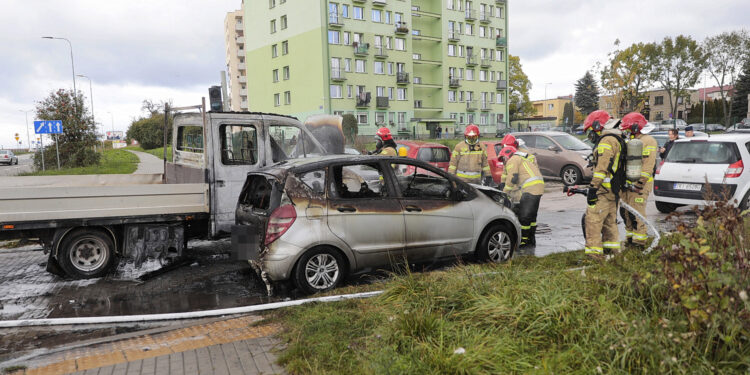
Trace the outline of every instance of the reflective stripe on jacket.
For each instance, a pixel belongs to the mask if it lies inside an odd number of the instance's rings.
[[[377,155],[392,156],[398,156],[398,154],[395,148],[391,147],[383,147]]]
[[[595,188],[605,187],[608,191],[612,188],[610,182],[613,176],[608,170],[611,162],[612,164],[612,170],[615,171],[619,168],[620,144],[618,140],[614,137],[609,136],[601,139],[594,150],[594,158],[595,164],[593,176],[591,183]]]
[[[487,154],[483,147],[478,143],[472,147],[464,141],[456,145],[451,156],[448,172],[454,174],[458,177],[467,182],[474,183],[481,183],[481,179],[483,175],[490,176],[490,171]]]
[[[642,160],[641,176],[640,181],[644,184],[653,180],[653,173],[655,169],[656,157],[658,145],[657,141],[652,136],[645,134],[639,134],[636,138],[640,140],[643,143]]]
[[[527,152],[517,151],[511,157],[505,164],[502,176],[500,181],[505,183],[504,192],[512,192],[518,190],[522,193],[528,193],[534,195],[542,195],[544,192],[544,181],[537,164],[534,155]]]

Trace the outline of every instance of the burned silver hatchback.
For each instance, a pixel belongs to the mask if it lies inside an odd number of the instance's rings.
[[[466,184],[441,170],[419,160],[391,157],[341,155],[283,162],[249,174],[239,197],[236,212],[236,224],[232,229],[232,251],[235,259],[248,261],[269,286],[274,282],[291,279],[298,288],[309,294],[334,288],[348,275],[390,265],[396,260],[406,259],[410,263],[432,262],[441,259],[473,254],[484,261],[503,262],[510,258],[517,247],[520,236],[520,225],[504,193],[497,190]]]

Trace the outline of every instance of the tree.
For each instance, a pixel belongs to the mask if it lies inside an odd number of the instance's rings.
[[[53,145],[45,147],[44,158],[45,165],[57,165],[57,150],[60,155],[60,166],[66,168],[82,167],[99,164],[100,154],[94,151],[94,147],[97,143],[96,128],[92,117],[85,104],[82,94],[75,95],[72,90],[60,89],[51,93],[48,97],[37,103],[36,110],[36,117],[40,120],[62,120],[63,126],[63,133],[56,136],[57,147]],[[34,158],[34,162],[37,168],[41,169],[42,163],[41,153],[37,153]]]
[[[734,88],[735,90],[732,99],[732,110],[731,115],[736,119],[741,119],[747,117],[748,109],[748,96],[750,93],[750,58],[746,58],[740,74],[739,75]]]
[[[705,54],[707,59],[706,62],[707,69],[718,85],[723,103],[723,122],[727,127],[730,126],[730,113],[732,108],[733,102],[729,102],[729,108],[727,108],[727,92],[723,87],[728,84],[734,86],[736,79],[742,65],[750,56],[750,37],[745,30],[725,32],[718,35],[706,38],[702,45]]]
[[[126,133],[126,139],[131,140],[137,140],[145,150],[163,147],[164,143],[164,102],[157,104],[149,100],[143,100],[142,110],[146,112],[146,116],[142,116],[137,119],[133,120]],[[170,117],[167,126],[167,144],[171,144],[172,132],[172,118]]]
[[[573,126],[575,119],[575,114],[573,104],[570,102],[565,102],[563,110],[563,117],[561,120],[561,126],[568,128]]]
[[[575,104],[583,113],[588,114],[598,109],[599,99],[599,91],[597,83],[590,71],[586,71],[585,75],[575,83],[576,90],[575,95]]]
[[[694,86],[705,66],[705,55],[697,42],[688,36],[679,35],[675,38],[665,37],[662,42],[656,45],[656,52],[651,59],[653,80],[659,83],[668,95],[671,113],[676,116],[676,110],[681,98],[690,98],[688,89]]]
[[[354,144],[358,133],[358,123],[356,117],[352,114],[348,113],[343,115],[342,125],[343,131],[347,140],[352,144]]]
[[[651,83],[651,64],[657,47],[653,44],[635,43],[623,50],[619,49],[619,40],[615,40],[616,49],[608,54],[609,61],[601,71],[601,82],[603,90],[613,97],[613,107],[620,111],[614,116],[621,115],[634,111],[639,111],[643,108],[646,97],[643,92]]]
[[[533,87],[528,77],[523,71],[519,57],[510,55],[509,54],[508,91],[509,115],[512,120],[519,118],[521,113],[525,116],[532,116],[535,112],[534,108],[529,98],[529,90]]]

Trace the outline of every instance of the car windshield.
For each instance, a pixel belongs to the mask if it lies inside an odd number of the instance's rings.
[[[679,142],[674,144],[669,152],[665,161],[675,163],[710,164],[731,164],[738,161],[738,153],[734,143],[726,142],[694,142]]]
[[[426,148],[420,148],[417,157],[418,160],[429,162],[450,162],[450,156],[447,148],[428,147]]]
[[[0,150],[0,154],[8,154],[8,151],[4,150]]]
[[[570,135],[555,135],[551,137],[559,143],[562,147],[566,149],[575,151],[582,150],[589,150],[592,148],[586,144],[575,137]]]

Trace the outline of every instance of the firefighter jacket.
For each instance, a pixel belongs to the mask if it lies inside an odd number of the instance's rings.
[[[464,141],[456,145],[451,156],[448,172],[454,174],[465,182],[481,184],[483,175],[490,176],[490,170],[486,150],[478,143],[473,146]]]
[[[639,134],[635,137],[643,143],[641,177],[639,180],[643,186],[648,182],[653,181],[653,175],[655,168],[658,145],[657,141],[651,136],[647,134]]]
[[[604,187],[607,191],[611,191],[611,181],[614,176],[611,172],[615,172],[622,166],[618,165],[620,161],[621,146],[617,138],[612,136],[603,137],[597,144],[593,154],[594,162],[594,166],[593,177],[591,183],[592,186],[598,189]]]
[[[524,193],[528,193],[534,195],[542,195],[544,192],[544,181],[537,164],[534,155],[525,150],[519,150],[512,155],[509,160],[505,163],[501,179],[501,183],[505,183],[504,191],[512,195],[520,195]]]
[[[395,148],[388,146],[384,146],[377,154],[377,155],[390,156],[398,156],[398,154]]]

